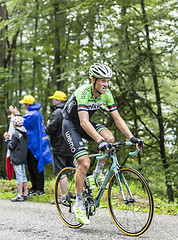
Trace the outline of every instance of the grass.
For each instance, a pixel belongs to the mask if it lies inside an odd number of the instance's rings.
[[[178,214],[178,205],[175,203],[169,203],[160,199],[159,198],[155,196],[154,199],[154,212],[157,214],[165,214],[174,215]]]
[[[0,199],[10,199],[13,197],[17,194],[16,192],[17,188],[17,184],[15,179],[9,180],[0,179]],[[55,179],[49,181],[45,181],[45,192],[46,194],[42,196],[31,196],[29,200],[27,201],[36,202],[41,202],[45,203],[49,202],[54,199],[54,189]],[[29,181],[28,183],[28,188],[32,187],[31,186],[31,184]]]
[[[154,213],[159,214],[169,214],[174,215],[178,214],[178,207],[176,203],[169,203],[164,200],[162,200],[157,196],[153,196],[154,200]],[[0,179],[0,199],[10,199],[16,195],[16,191],[14,194],[13,192],[17,190],[17,184],[15,179],[10,180]],[[45,183],[45,192],[46,194],[42,196],[31,196],[30,200],[27,201],[33,202],[37,202],[48,203],[52,200],[54,199],[54,191],[55,179],[51,179],[53,180],[46,180]],[[107,207],[107,201],[106,192],[105,192],[102,198],[100,203],[100,207],[105,208]],[[29,182],[28,181],[28,185],[29,189],[31,187],[31,183]],[[117,202],[117,197],[116,200]]]

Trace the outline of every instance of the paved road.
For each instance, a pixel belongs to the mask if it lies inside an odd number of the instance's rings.
[[[127,239],[133,240],[137,239],[146,240],[178,240],[178,216],[158,215],[154,215],[152,223],[149,229],[142,235],[138,237],[130,237],[123,234],[113,223],[110,217],[109,213],[107,209],[98,209],[96,215],[90,218],[91,224],[86,226],[86,225],[78,229],[72,229],[68,227],[63,223],[58,214],[55,206],[48,203],[43,203],[23,202],[21,203],[17,202],[13,203],[9,200],[4,200],[0,199],[0,240],[62,240],[86,240],[90,239],[95,240],[123,240]]]

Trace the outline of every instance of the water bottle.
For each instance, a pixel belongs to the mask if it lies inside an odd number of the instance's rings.
[[[90,175],[86,177],[88,185],[90,190],[92,190],[96,188],[95,181],[93,175]]]

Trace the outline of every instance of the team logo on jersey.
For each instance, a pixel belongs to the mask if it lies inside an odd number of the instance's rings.
[[[85,89],[84,89],[81,94],[81,99],[85,99],[85,98],[87,94],[87,90]]]
[[[91,110],[95,110],[99,109],[101,105],[105,103],[106,102],[100,102],[96,103],[88,103],[87,105],[89,112]]]
[[[68,142],[70,148],[72,153],[74,153],[76,149],[75,150],[74,144],[72,140],[72,138],[69,131],[68,130],[65,134],[67,142]]]

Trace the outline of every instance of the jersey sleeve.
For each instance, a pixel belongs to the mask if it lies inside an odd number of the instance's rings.
[[[76,93],[77,110],[78,112],[81,111],[87,111],[88,113],[88,106],[87,108],[88,100],[88,89],[85,87],[81,87],[81,89],[80,87]]]
[[[107,96],[107,100],[106,103],[108,108],[110,112],[112,112],[116,110],[117,110],[117,108],[114,101],[112,94],[108,88],[107,90],[107,94],[106,92]]]

